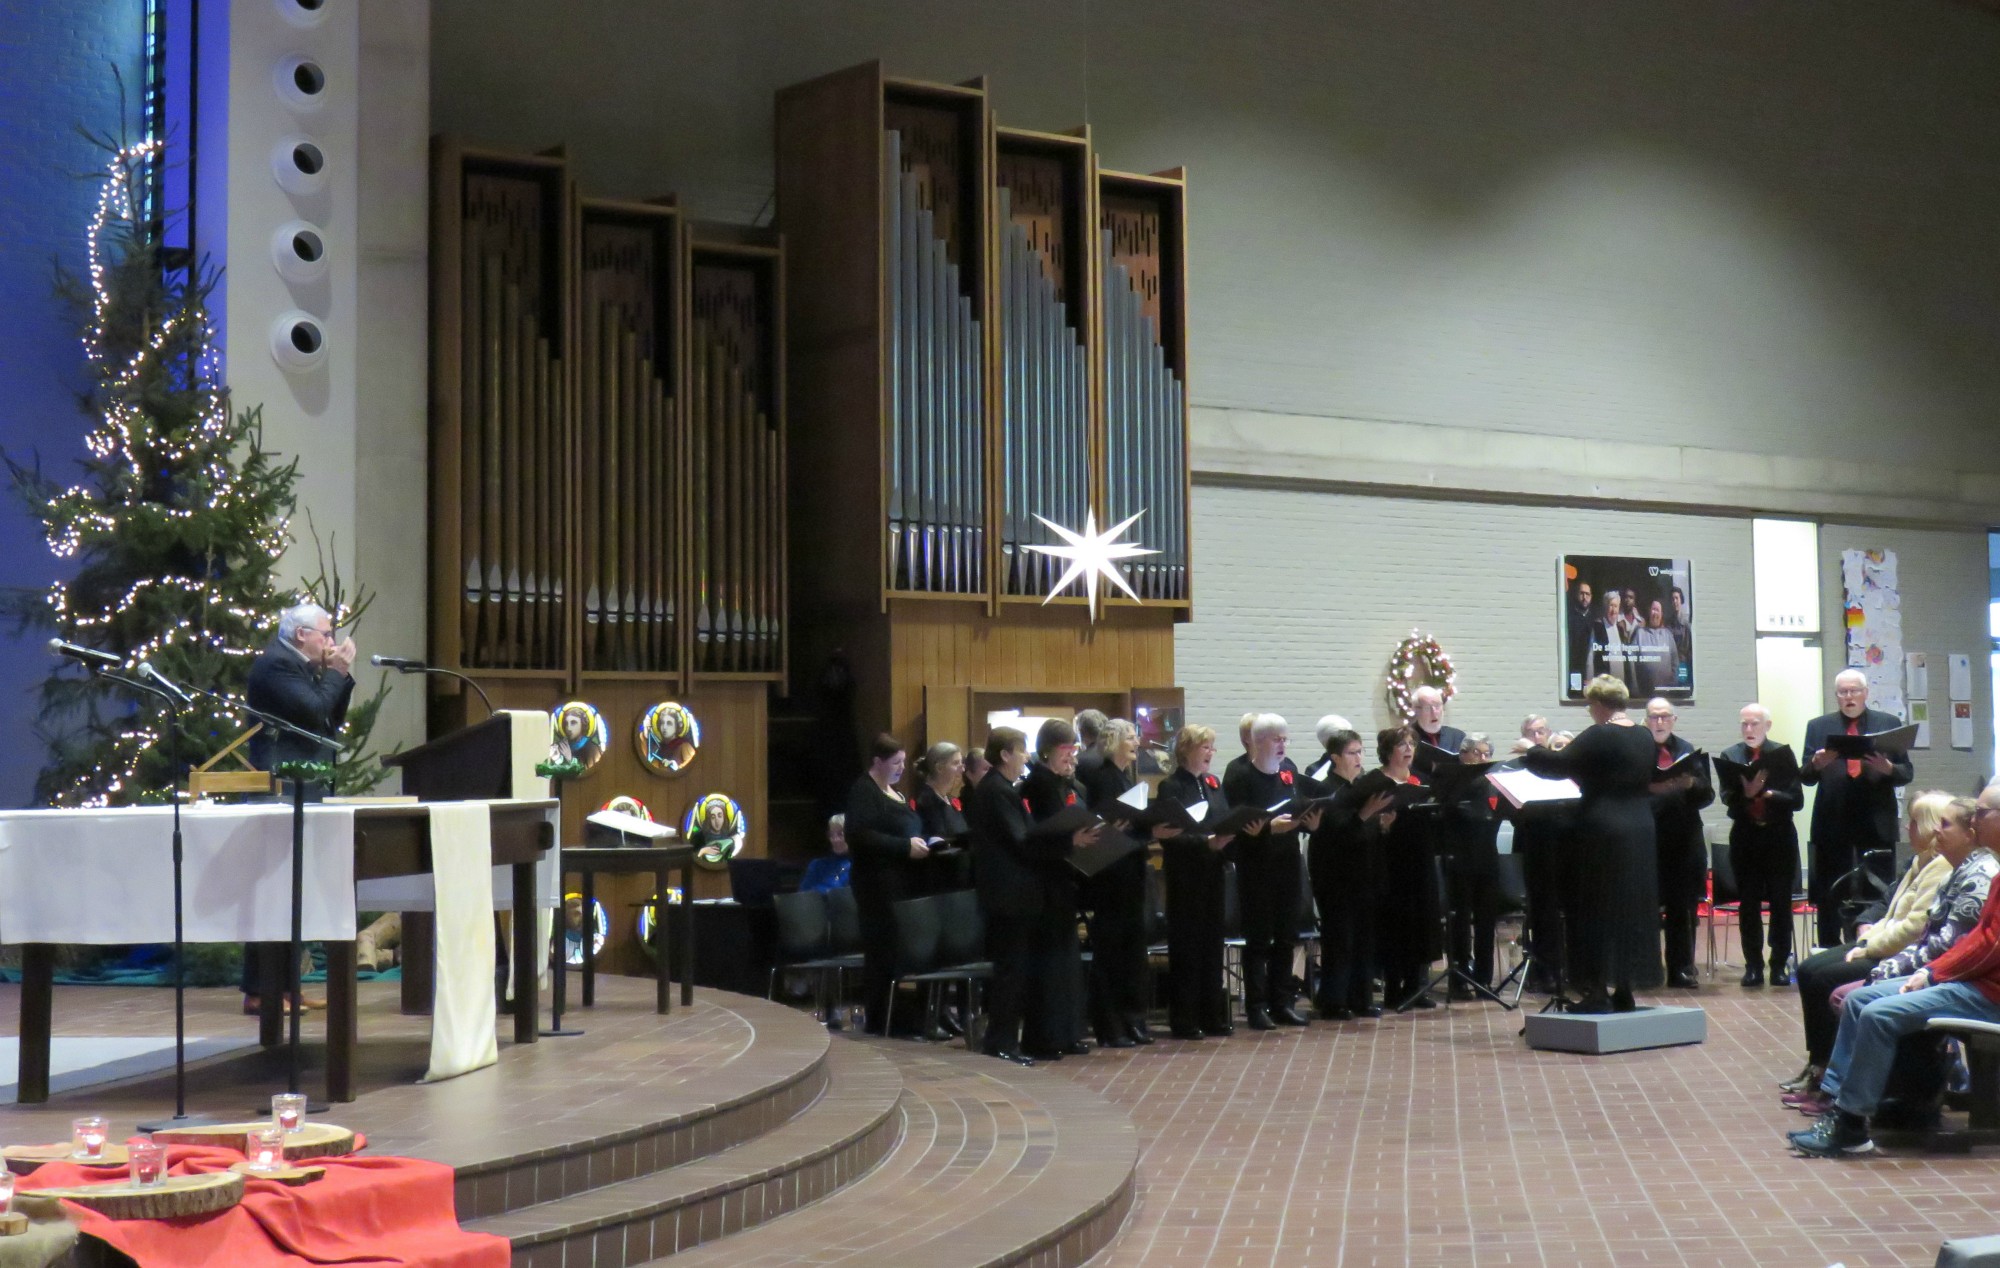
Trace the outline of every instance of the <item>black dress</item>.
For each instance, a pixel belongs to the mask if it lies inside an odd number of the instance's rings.
[[[1609,988],[1628,1000],[1633,985],[1659,956],[1654,829],[1650,784],[1656,772],[1653,738],[1643,727],[1599,723],[1588,728],[1560,753],[1539,747],[1525,755],[1528,768],[1547,777],[1574,779],[1581,791],[1574,831],[1573,865],[1578,902],[1571,919],[1573,957],[1569,966],[1571,980],[1589,997],[1600,996]]]
[[[1321,974],[1313,1003],[1323,1017],[1345,1010],[1361,1013],[1372,1006],[1376,969],[1377,913],[1382,897],[1382,835],[1375,821],[1361,821],[1357,808],[1329,808],[1308,841],[1307,857],[1321,936]],[[1328,795],[1337,794],[1350,783],[1329,769],[1323,781]]]
[[[1220,1035],[1230,1031],[1229,1003],[1224,980],[1226,850],[1210,849],[1208,832],[1197,831],[1167,839],[1162,845],[1166,900],[1170,1025],[1179,1036],[1199,1032]],[[1206,823],[1220,819],[1228,811],[1220,780],[1212,774],[1197,776],[1179,767],[1159,784],[1158,797],[1186,807],[1207,804]]]
[[[886,795],[870,776],[863,775],[851,786],[845,806],[845,833],[852,859],[851,882],[860,918],[864,957],[864,1000],[868,1033],[885,1034],[896,950],[894,903],[917,895],[916,862],[910,858],[911,840],[924,836],[918,813],[899,796]]]
[[[1147,852],[1143,847],[1083,881],[1082,902],[1090,911],[1089,930],[1092,956],[1089,973],[1090,1018],[1099,1044],[1113,1044],[1132,1034],[1144,1034],[1150,1005],[1150,973],[1144,915]],[[1138,781],[1134,770],[1103,760],[1081,768],[1079,781],[1094,806],[1128,792]],[[1118,830],[1107,825],[1106,833]]]
[[[987,996],[988,1023],[984,1047],[990,1053],[1021,1051],[1024,1019],[1029,1037],[1050,1034],[1049,1014],[1053,1005],[1049,986],[1066,972],[1062,959],[1066,947],[1074,954],[1074,919],[1065,940],[1061,916],[1053,916],[1048,899],[1050,875],[1069,866],[1063,860],[1071,847],[1067,837],[1039,834],[1022,791],[997,770],[990,771],[973,790],[966,810],[971,833],[975,883],[985,927],[987,951],[994,968]]]
[[[1443,954],[1442,915],[1436,865],[1437,811],[1419,808],[1401,809],[1383,838],[1383,895],[1377,942],[1385,1005],[1398,1006],[1417,994],[1428,979],[1431,964]]]
[[[1024,1021],[1022,1049],[1031,1055],[1058,1054],[1074,1049],[1082,1040],[1083,979],[1077,925],[1079,874],[1065,861],[1052,861],[1041,866],[1047,944],[1040,989],[1044,993],[1039,1007],[1031,1006]],[[1086,799],[1083,790],[1073,779],[1055,774],[1045,766],[1032,766],[1021,788],[1032,818],[1039,823]]]
[[[923,893],[938,894],[965,889],[971,887],[968,844],[969,830],[963,797],[944,797],[928,784],[922,784],[915,795],[915,806],[922,824],[922,835],[927,841],[940,839],[946,844],[934,847],[931,854],[917,868]]]
[[[1254,1018],[1259,1011],[1289,1009],[1295,997],[1293,963],[1302,914],[1300,839],[1296,830],[1279,833],[1268,820],[1257,833],[1240,833],[1235,843],[1240,922],[1244,939],[1243,966],[1246,1006]],[[1297,796],[1297,775],[1288,768],[1269,774],[1247,762],[1240,766],[1233,764],[1222,780],[1225,798],[1231,807],[1267,808]]]

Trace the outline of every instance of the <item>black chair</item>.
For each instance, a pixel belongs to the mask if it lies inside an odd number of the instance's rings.
[[[893,1032],[898,987],[907,982],[926,988],[926,1031],[930,1030],[937,1016],[939,987],[951,983],[964,983],[968,993],[967,1022],[976,1022],[978,1011],[978,984],[991,976],[992,966],[984,957],[984,929],[974,890],[963,890],[898,902],[893,906],[896,931],[896,960],[891,982],[889,1029]],[[969,1043],[976,1042],[976,1025],[967,1025]]]
[[[825,989],[830,975],[836,977],[848,966],[844,958],[832,952],[832,931],[827,894],[815,891],[772,894],[776,923],[776,943],[774,961],[767,987],[767,998],[775,998],[776,983],[781,972],[800,972],[813,974],[816,1013],[824,1020],[830,1015]]]
[[[1718,963],[1716,936],[1716,927],[1719,915],[1733,915],[1740,927],[1741,919],[1741,897],[1737,880],[1734,875],[1727,844],[1711,842],[1710,896],[1706,916],[1707,967],[1710,978],[1715,976]],[[1779,913],[1770,914],[1773,920],[1780,918]],[[1788,911],[1782,917],[1789,920],[1792,914]]]
[[[830,937],[827,959],[833,962],[834,1008],[839,1009],[847,1003],[847,982],[849,974],[859,974],[864,966],[864,954],[858,905],[851,887],[841,886],[825,892],[829,921]]]

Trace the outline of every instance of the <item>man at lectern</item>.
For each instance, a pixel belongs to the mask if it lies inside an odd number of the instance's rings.
[[[355,686],[351,671],[358,652],[351,638],[336,641],[330,613],[310,601],[288,608],[281,614],[278,635],[254,660],[247,679],[246,701],[251,708],[276,717],[331,740],[342,724]],[[259,770],[271,770],[286,761],[332,761],[330,750],[307,739],[265,726],[250,738],[249,758]],[[288,943],[246,944],[242,979],[246,1014],[259,1012],[255,967],[260,956],[282,957]],[[307,999],[304,1003],[309,1008],[324,1007],[324,1001]]]
[[[273,715],[317,735],[333,739],[342,725],[355,686],[351,671],[358,652],[351,637],[337,641],[329,612],[310,601],[283,611],[277,636],[255,660],[247,678],[246,701],[252,709]],[[331,761],[331,750],[298,736],[265,727],[250,739],[250,760],[261,770],[271,770],[286,761]]]

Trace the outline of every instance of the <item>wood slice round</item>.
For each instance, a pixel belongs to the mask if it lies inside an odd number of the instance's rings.
[[[314,1158],[340,1156],[353,1153],[356,1147],[356,1135],[351,1130],[328,1123],[310,1121],[284,1138],[287,1161],[296,1162]],[[258,1121],[171,1129],[154,1132],[152,1138],[160,1143],[222,1147],[249,1154],[249,1132],[268,1125],[268,1121]]]
[[[65,1142],[57,1144],[8,1146],[0,1150],[0,1159],[4,1159],[8,1169],[18,1175],[30,1174],[45,1164],[53,1162],[70,1162],[85,1166],[123,1170],[129,1162],[127,1146],[106,1142],[98,1159],[84,1159],[73,1156],[73,1144]]]
[[[73,1201],[114,1220],[165,1219],[212,1214],[238,1205],[244,1192],[244,1178],[231,1170],[190,1176],[169,1176],[157,1185],[137,1188],[128,1182],[16,1192],[16,1201],[30,1203],[58,1199]]]
[[[324,1166],[291,1166],[272,1171],[256,1171],[247,1160],[232,1165],[231,1170],[247,1178],[260,1178],[295,1187],[321,1179],[327,1173]]]

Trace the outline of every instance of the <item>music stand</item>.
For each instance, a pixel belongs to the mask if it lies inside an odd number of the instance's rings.
[[[189,698],[183,693],[178,695],[163,682],[149,682],[93,667],[93,673],[163,700],[170,717],[165,746],[170,768],[172,900],[174,929],[173,942],[173,974],[175,1010],[175,1109],[171,1118],[139,1124],[139,1130],[146,1131],[203,1124],[213,1120],[189,1115],[186,1111],[184,925],[184,842],[181,821],[181,790],[186,771],[178,736],[179,717]]]
[[[292,853],[290,905],[290,932],[285,979],[289,1017],[287,1092],[295,1094],[301,1093],[301,1065],[302,977],[299,966],[303,951],[303,864],[305,829],[305,780],[292,779]],[[243,702],[205,689],[194,689],[232,711],[252,718],[273,730],[301,737],[337,757],[339,742],[252,707]],[[307,1113],[324,1113],[329,1106],[309,1102]]]
[[[1489,999],[1509,1011],[1517,1010],[1519,1002],[1510,1003],[1487,984],[1480,983],[1461,967],[1451,952],[1451,935],[1457,919],[1455,888],[1451,883],[1457,850],[1448,847],[1433,856],[1433,882],[1441,891],[1441,920],[1444,936],[1446,966],[1393,1008],[1398,1014],[1406,1012],[1439,985],[1446,985],[1444,1005],[1448,1011],[1452,998],[1451,987],[1461,984],[1475,995]]]

